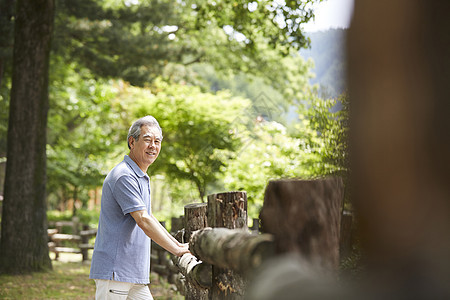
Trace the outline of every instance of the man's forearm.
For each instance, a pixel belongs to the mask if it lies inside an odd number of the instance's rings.
[[[188,251],[186,247],[182,245],[171,236],[167,231],[159,222],[154,216],[150,216],[146,211],[139,211],[131,213],[137,224],[145,233],[145,234],[162,247],[171,253],[175,255],[180,256]]]
[[[168,237],[170,239],[176,244],[179,246],[181,246],[181,243],[174,238],[162,225],[156,218],[153,214],[149,216],[154,219],[154,222],[158,224],[161,228],[161,229]]]

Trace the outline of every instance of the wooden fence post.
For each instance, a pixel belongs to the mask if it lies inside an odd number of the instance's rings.
[[[184,235],[185,242],[189,241],[191,235],[194,231],[202,229],[207,227],[207,203],[192,203],[194,204],[189,204],[184,207],[184,219],[185,237]],[[197,286],[188,280],[186,280],[185,289],[185,300],[206,300],[209,298],[208,293],[208,289],[204,289]]]
[[[258,233],[259,231],[259,226],[260,222],[259,218],[253,218],[253,224],[251,228],[250,228],[252,232]]]
[[[238,191],[228,192],[208,195],[208,226],[213,227],[223,227],[231,229],[247,229],[247,196],[246,192]],[[210,299],[243,299],[245,290],[245,283],[243,277],[230,269],[224,269],[213,266],[213,275],[212,286],[210,292]]]
[[[339,234],[341,203],[343,199],[343,180],[336,178],[328,178],[313,180],[284,180],[270,181],[266,189],[264,203],[260,216],[262,232],[274,234],[276,252],[277,256],[265,262],[255,273],[248,287],[246,299],[250,300],[293,299],[346,299],[339,290],[328,281],[330,275],[334,275],[339,263]]]
[[[177,218],[173,217],[171,219],[171,233],[176,234],[177,232],[178,231],[182,229],[183,227],[184,220],[184,216],[181,216]]]
[[[262,227],[262,232],[274,234],[276,251],[279,254],[291,252],[299,253],[314,266],[325,271],[335,271],[339,263],[339,236],[341,203],[343,198],[343,184],[342,179],[328,178],[315,180],[284,180],[270,181],[266,189],[264,203],[260,216]]]
[[[340,232],[340,259],[345,258],[349,256],[352,250],[353,234],[353,215],[352,213],[347,211],[343,211],[342,216]]]
[[[83,262],[88,260],[88,248],[84,247],[80,247],[82,256],[82,260]],[[90,237],[86,235],[80,235],[81,237],[81,245],[86,245],[89,243],[89,239]],[[89,225],[83,224],[82,227],[82,231],[90,230],[89,229]]]
[[[188,242],[192,233],[192,232],[208,227],[207,218],[207,203],[192,203],[194,204],[189,204],[184,207],[184,215],[185,241]]]

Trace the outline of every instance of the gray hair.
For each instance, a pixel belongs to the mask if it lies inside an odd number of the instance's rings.
[[[130,128],[128,133],[127,140],[128,148],[131,149],[130,145],[129,144],[129,138],[132,137],[137,141],[138,140],[141,133],[141,127],[144,126],[156,127],[160,131],[161,135],[161,139],[163,138],[162,135],[162,130],[158,122],[153,116],[148,115],[146,116],[141,118],[134,122]]]

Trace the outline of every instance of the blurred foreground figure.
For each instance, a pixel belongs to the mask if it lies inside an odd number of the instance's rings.
[[[352,196],[359,219],[359,228],[367,264],[364,283],[340,285],[329,284],[321,274],[316,274],[314,265],[308,265],[299,258],[285,257],[266,265],[255,277],[249,298],[256,299],[450,299],[450,73],[450,0],[381,0],[377,1],[355,1],[354,19],[348,35],[348,59],[351,126],[350,143]],[[264,285],[269,286],[268,276],[272,276],[273,288],[265,293],[256,292]]]
[[[385,1],[356,1],[354,18],[348,39],[349,67],[349,83],[351,102],[351,150],[354,199],[360,218],[361,235],[368,258],[369,274],[379,281],[379,289],[386,289],[388,295],[419,299],[428,299],[435,296],[450,296],[450,168],[450,19],[448,15],[450,1],[440,0],[401,0]]]

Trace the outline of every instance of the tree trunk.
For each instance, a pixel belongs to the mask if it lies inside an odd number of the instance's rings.
[[[266,189],[264,203],[260,216],[262,224],[262,232],[269,233],[275,235],[276,250],[278,254],[293,252],[299,253],[313,264],[324,271],[336,271],[339,263],[339,241],[340,213],[343,196],[343,184],[341,179],[329,178],[309,181],[299,180],[288,180],[270,181]]]
[[[44,270],[51,267],[47,242],[46,209],[45,195],[46,181],[46,135],[48,104],[48,76],[50,47],[53,23],[54,9],[54,0],[23,0],[17,2],[17,17],[15,21],[15,38],[13,60],[13,70],[8,133],[7,161],[3,210],[0,255],[0,264],[2,272],[15,273]]]
[[[208,225],[212,227],[224,227],[230,229],[239,229],[237,228],[247,229],[247,197],[246,192],[227,192],[216,194],[208,195]],[[245,281],[239,274],[229,269],[225,269],[213,266],[213,278],[212,287],[210,291],[210,299],[243,299],[245,290]]]

